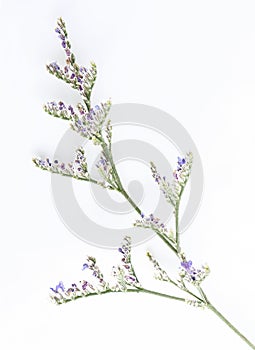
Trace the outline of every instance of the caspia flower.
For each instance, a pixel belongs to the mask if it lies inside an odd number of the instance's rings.
[[[96,106],[88,111],[85,108],[83,104],[78,104],[76,108],[70,105],[67,106],[63,101],[57,102],[53,101],[48,103],[44,106],[44,110],[49,114],[53,116],[62,119],[71,121],[71,128],[78,133],[84,137],[91,140],[95,140],[99,135],[102,129],[110,110],[111,106],[111,101],[109,100]]]
[[[87,270],[92,272],[92,276],[93,281],[81,280],[78,282],[72,283],[70,287],[66,288],[61,280],[55,288],[50,288],[50,297],[52,301],[58,304],[62,304],[80,298],[103,293],[116,292],[126,292],[131,287],[134,291],[134,288],[139,288],[140,284],[135,273],[131,260],[131,237],[125,237],[121,246],[118,250],[122,256],[120,264],[112,268],[112,274],[115,280],[115,283],[111,284],[106,281],[102,272],[96,263],[96,257],[88,256],[83,264],[82,269],[86,274]]]
[[[185,158],[178,157],[177,165],[177,169],[173,173],[174,179],[172,183],[169,183],[165,176],[162,177],[158,172],[155,164],[151,161],[151,168],[152,174],[154,178],[160,189],[164,195],[167,201],[175,207],[178,203],[182,194],[184,188],[190,176],[191,172],[193,157],[191,152],[186,154]]]
[[[56,63],[58,62],[53,62],[46,66],[49,73],[64,81],[69,84],[80,93],[84,101],[88,111],[90,110],[90,102],[91,92],[96,80],[97,73],[97,69],[95,63],[91,61],[89,69],[82,66],[80,66],[76,63],[76,59],[74,54],[71,50],[71,44],[68,38],[68,34],[66,28],[65,22],[60,18],[57,23],[57,26],[55,30],[61,42],[61,45],[64,50],[66,58],[66,65],[62,68]]]
[[[90,182],[102,186],[102,187],[111,189],[112,188],[103,181],[101,181],[91,178],[91,177],[88,171],[88,167],[85,155],[84,149],[81,147],[76,150],[75,157],[74,161],[67,164],[56,159],[51,161],[49,158],[44,159],[38,158],[34,158],[33,161],[37,167],[41,168],[42,170],[46,170],[54,174],[59,174],[65,176],[71,177],[76,179]]]
[[[140,288],[140,284],[138,279],[135,273],[133,266],[131,262],[131,238],[128,236],[126,236],[123,241],[123,242],[122,246],[117,250],[122,254],[122,264],[117,266],[113,266],[112,271],[113,276],[117,279],[117,283],[113,286],[110,288],[114,291],[125,291],[127,290],[129,286],[136,287]]]
[[[210,271],[209,267],[205,264],[199,269],[195,268],[191,260],[187,261],[185,258],[181,263],[180,274],[179,272],[180,277],[188,282],[193,284],[196,285],[200,285],[203,280],[209,275]]]
[[[151,214],[149,216],[145,216],[142,212],[141,217],[141,219],[136,221],[134,224],[134,226],[139,227],[152,229],[152,230],[160,232],[163,235],[167,235],[168,230],[164,223],[160,222],[160,219]]]
[[[68,176],[80,179],[89,180],[89,176],[88,172],[86,159],[84,154],[84,150],[82,148],[78,148],[76,151],[75,159],[74,161],[67,164],[63,163],[56,159],[52,161],[48,158],[44,160],[39,158],[34,158],[33,160],[36,165],[41,168],[41,169],[50,171],[50,172]]]

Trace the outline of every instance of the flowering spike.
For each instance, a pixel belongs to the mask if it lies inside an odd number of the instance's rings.
[[[168,232],[168,230],[164,223],[160,222],[160,219],[151,214],[149,216],[145,216],[142,212],[141,217],[143,219],[137,220],[135,221],[134,225],[135,227],[139,227],[147,229],[150,229],[156,232],[161,236],[166,237],[164,238],[169,239]],[[174,246],[175,244],[174,238],[173,237],[171,240],[173,244]]]
[[[79,92],[83,99],[86,106],[87,111],[91,110],[90,109],[90,103],[91,93],[94,86],[97,74],[97,70],[95,62],[90,62],[90,66],[88,69],[82,66],[80,66],[76,63],[76,59],[74,54],[71,50],[71,44],[68,38],[68,34],[67,32],[65,23],[61,17],[57,22],[57,26],[55,30],[61,42],[61,45],[64,50],[66,58],[66,65],[62,68],[55,62],[51,63],[46,66],[49,73],[53,75],[71,85],[71,87],[75,89]]]
[[[127,236],[126,236],[123,241],[122,246],[118,248],[118,250],[122,255],[122,265],[120,266],[115,266],[112,268],[112,272],[113,276],[117,279],[117,281],[116,285],[112,286],[111,289],[115,291],[125,291],[129,288],[127,286],[140,287],[140,284],[134,270],[133,266],[131,262],[131,238]]]
[[[74,110],[72,106],[66,106],[62,101],[58,102],[52,101],[53,102],[48,102],[44,107],[45,112],[49,113],[48,114],[58,118],[66,120],[70,120],[72,119],[74,114]]]
[[[110,163],[106,158],[103,152],[99,160],[96,165],[96,166],[98,169],[99,173],[104,180],[109,184],[112,189],[116,189],[118,188],[118,184],[116,182],[114,177],[112,168]]]
[[[86,263],[83,264],[83,270],[88,269],[92,271],[93,278],[94,277],[95,277],[100,287],[100,291],[104,290],[108,287],[108,283],[104,280],[104,277],[101,271],[97,265],[96,264],[96,260],[94,257],[88,256],[86,260]]]
[[[37,166],[44,170],[50,171],[50,172],[72,177],[79,179],[85,180],[89,181],[90,179],[87,168],[87,164],[86,159],[84,155],[84,149],[80,148],[76,150],[76,156],[74,162],[70,163],[67,165],[64,163],[57,161],[59,160],[50,161],[48,157],[44,160],[38,158],[34,158],[33,160],[36,165]]]
[[[175,284],[168,275],[166,271],[160,267],[160,266],[157,260],[152,256],[150,252],[147,252],[147,256],[152,264],[155,270],[155,276],[154,274],[155,279],[162,281],[173,283]]]
[[[186,154],[185,158],[178,157],[177,165],[177,169],[173,173],[174,180],[172,184],[168,182],[165,176],[161,177],[156,168],[155,164],[151,162],[151,169],[153,177],[158,184],[167,201],[173,206],[175,207],[180,200],[183,190],[190,176],[192,164],[193,157],[191,152]]]
[[[181,263],[180,272],[179,274],[181,278],[182,279],[188,282],[197,286],[199,286],[204,279],[209,275],[210,271],[209,267],[205,264],[199,269],[196,269],[193,265],[192,261],[190,259],[188,262],[183,254]]]
[[[110,110],[111,106],[111,102],[109,99],[107,102],[103,103],[99,106],[92,108],[87,112],[84,108],[82,104],[77,104],[78,113],[74,113],[72,116],[72,120],[71,125],[72,129],[80,134],[84,137],[91,140],[100,139],[100,133]]]

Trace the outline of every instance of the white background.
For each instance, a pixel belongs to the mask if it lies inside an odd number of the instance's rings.
[[[249,349],[246,345],[218,319],[208,311],[201,311],[185,305],[146,295],[109,295],[82,300],[58,307],[48,302],[48,286],[54,286],[57,282],[80,278],[83,259],[87,253],[98,256],[107,273],[119,256],[116,252],[103,250],[85,244],[70,234],[55,212],[50,190],[50,175],[33,168],[30,158],[38,153],[52,154],[67,125],[46,116],[41,108],[42,104],[54,98],[67,100],[70,90],[48,75],[44,63],[63,58],[58,39],[54,32],[56,19],[61,15],[67,23],[74,48],[80,62],[88,63],[91,58],[98,64],[99,72],[95,100],[111,97],[114,103],[137,102],[159,107],[177,118],[191,134],[201,154],[205,176],[205,191],[201,209],[190,229],[183,237],[183,244],[187,252],[199,263],[207,261],[213,271],[204,286],[210,298],[228,318],[255,343],[254,222],[254,163],[255,29],[253,1],[183,1],[113,1],[53,1],[2,1],[0,9],[1,13],[1,184],[1,329],[0,348],[5,349],[68,349],[72,348],[151,349],[212,349],[216,348]],[[146,250],[150,249],[166,267],[172,262],[162,244],[156,238],[134,249],[134,259],[140,278],[148,286],[163,287],[150,281],[150,266],[144,257]]]

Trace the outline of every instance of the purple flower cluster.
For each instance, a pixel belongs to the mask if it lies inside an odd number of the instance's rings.
[[[107,288],[108,287],[108,283],[104,280],[104,277],[98,266],[96,264],[96,260],[94,257],[88,256],[85,263],[83,264],[82,269],[83,271],[87,269],[92,271],[92,276],[95,277],[96,280],[100,287],[100,290],[103,290]]]
[[[193,157],[191,151],[189,154],[188,152],[185,158],[182,158],[178,157],[177,165],[177,169],[173,172],[173,175],[176,180],[181,186],[186,183],[190,175],[190,173],[192,165]]]
[[[181,264],[180,277],[188,282],[196,285],[200,285],[201,282],[207,277],[210,272],[210,270],[208,266],[207,265],[203,265],[200,269],[196,269],[193,265],[192,261],[191,260],[187,261],[186,259],[181,262]]]
[[[54,288],[50,288],[54,293],[58,293],[60,289],[63,293],[65,290],[64,285],[62,281],[58,282],[60,283],[55,287],[55,290]]]
[[[83,297],[107,292],[113,292],[126,291],[129,286],[139,288],[140,286],[139,282],[135,274],[131,261],[131,237],[125,237],[122,246],[117,250],[122,254],[121,265],[113,268],[113,275],[117,281],[114,285],[111,285],[105,281],[103,274],[97,265],[95,257],[88,256],[82,267],[83,272],[84,271],[88,270],[92,272],[92,277],[94,280],[93,284],[85,280],[80,281],[77,283],[72,283],[69,288],[65,288],[63,283],[61,280],[55,288],[50,288],[50,298],[58,304],[60,304]]]
[[[51,292],[50,295],[51,300],[58,304],[66,303],[66,302],[77,299],[78,298],[84,297],[92,293],[95,293],[95,288],[87,281],[83,280],[78,283],[72,283],[70,287],[66,288],[64,287],[63,282],[59,282],[59,284],[55,287],[57,288],[50,288]]]
[[[93,87],[96,79],[97,72],[95,63],[91,62],[90,68],[80,67],[75,64],[75,69],[72,65],[67,65],[62,69],[55,61],[46,66],[49,73],[64,81],[69,84],[81,94],[87,106],[89,105],[89,100],[91,93]]]
[[[43,160],[39,158],[34,158],[33,160],[36,165],[42,169],[45,170],[49,171],[53,173],[61,174],[61,175],[73,177],[78,179],[89,180],[89,176],[87,168],[87,164],[86,159],[84,155],[84,149],[80,148],[76,150],[76,155],[75,160],[71,163],[66,164],[57,160],[51,161],[48,157],[44,160]]]
[[[186,163],[186,159],[184,158],[182,158],[178,157],[177,165],[178,165],[176,170],[173,173],[174,178],[177,180],[181,177],[179,176],[181,172],[183,169],[184,164]]]
[[[101,155],[100,159],[99,160],[96,165],[96,166],[98,169],[99,173],[103,179],[107,182],[114,188],[116,187],[115,184],[112,174],[112,168],[109,162],[104,155]]]
[[[101,168],[107,175],[109,172],[111,167],[109,162],[108,162],[104,156],[101,156],[99,161],[98,161],[96,166],[98,167],[96,168]]]
[[[72,116],[72,121],[71,126],[73,130],[74,130],[86,138],[91,139],[96,141],[96,139],[99,135],[102,129],[103,125],[110,110],[111,106],[111,102],[107,100],[107,102],[100,105],[95,106],[95,108],[91,108],[89,112],[86,112],[82,106],[83,105],[78,105],[79,114],[74,113]]]
[[[75,113],[74,114],[74,109],[71,105],[67,106],[66,106],[64,102],[60,101],[58,103],[54,101],[50,102],[48,102],[44,107],[45,112],[55,117],[57,117],[66,120],[72,120],[72,118]]]
[[[131,238],[127,236],[127,237],[124,238],[122,246],[117,250],[122,254],[122,260],[121,258],[122,264],[119,266],[113,266],[112,272],[113,276],[117,279],[117,284],[112,287],[112,290],[119,291],[126,291],[129,285],[130,286],[138,287],[141,285],[140,284],[134,271],[131,261]]]
[[[152,175],[156,182],[159,186],[167,201],[175,207],[178,202],[179,202],[182,190],[185,186],[187,182],[191,172],[192,162],[192,153],[188,153],[185,158],[178,157],[177,165],[177,169],[173,172],[174,180],[172,184],[168,182],[165,176],[161,177],[161,176],[158,172],[156,167],[154,163],[151,163],[151,167]]]
[[[61,19],[63,18],[59,18],[59,19],[57,22],[57,26],[55,29],[56,34],[57,32],[59,39],[60,37],[62,47],[65,49],[65,52],[68,58],[69,57],[71,56],[71,50],[70,52],[71,46],[71,45],[69,41],[68,40],[68,35],[66,29],[65,22]]]
[[[66,64],[62,69],[56,62],[50,63],[47,67],[48,71],[59,79],[63,80],[69,84],[75,89],[79,91],[83,98],[88,110],[90,109],[90,98],[92,89],[94,85],[96,79],[97,71],[95,63],[93,62],[90,63],[90,67],[88,69],[82,66],[79,66],[76,62],[75,55],[71,51],[71,46],[66,29],[64,21],[60,18],[57,23],[57,27],[55,31],[58,35],[61,41],[61,45],[65,52],[66,58]]]
[[[160,219],[151,214],[147,217],[143,214],[141,214],[142,220],[136,220],[135,224],[133,225],[137,227],[148,228],[158,232],[163,235],[166,235],[168,231],[166,226],[161,222],[160,223]]]
[[[67,106],[63,101],[57,102],[53,101],[48,103],[44,106],[44,110],[49,114],[62,119],[71,121],[71,126],[73,130],[74,130],[86,138],[95,140],[95,139],[99,134],[107,117],[111,107],[111,102],[109,101],[97,105],[88,112],[85,108],[83,104],[79,103],[76,108],[70,105]]]

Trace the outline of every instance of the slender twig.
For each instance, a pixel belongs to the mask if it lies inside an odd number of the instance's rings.
[[[90,293],[87,295],[78,295],[71,299],[67,299],[62,303],[67,303],[74,300],[80,299],[85,297],[86,298],[92,296],[96,296],[100,294],[100,295],[112,293],[144,293],[162,297],[174,300],[185,302],[185,299],[180,297],[174,296],[168,294],[162,293],[155,291],[147,289],[140,287],[138,287],[134,289],[128,289],[125,291],[114,291],[110,289],[108,289],[99,293],[95,292],[96,293]]]
[[[248,340],[236,327],[221,314],[210,302],[207,306],[209,310],[210,309],[215,314],[233,331],[245,342],[253,349],[255,349],[255,345]]]
[[[180,252],[180,247],[179,230],[179,201],[178,201],[175,207],[174,216],[175,214],[175,236],[176,240],[177,252]]]

